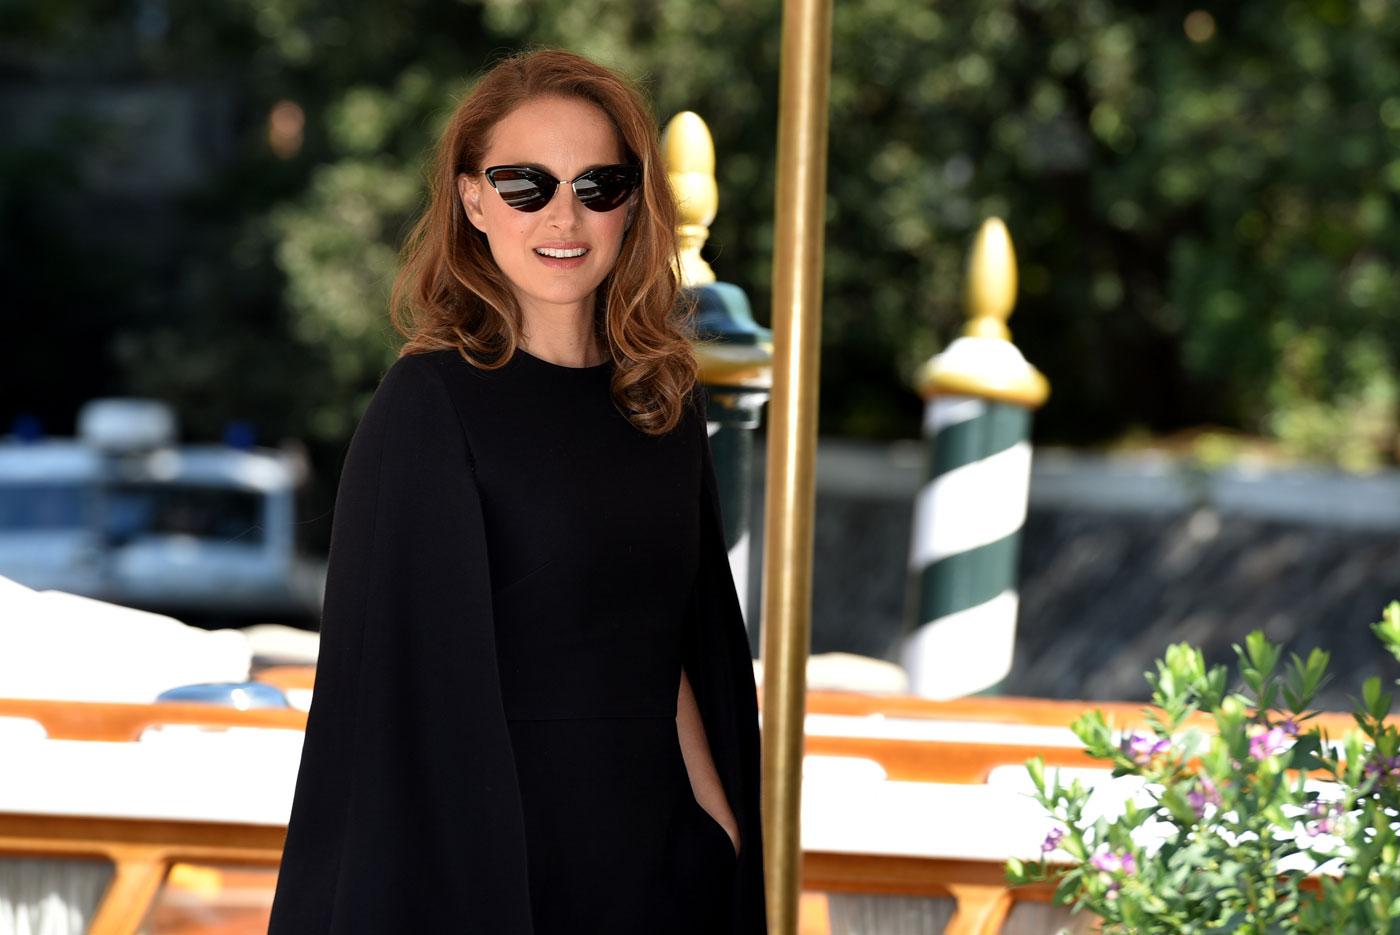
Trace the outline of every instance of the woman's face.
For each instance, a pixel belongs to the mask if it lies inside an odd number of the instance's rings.
[[[527,165],[542,169],[562,181],[550,202],[537,212],[523,212],[507,205],[483,174],[457,176],[458,189],[469,221],[487,237],[493,258],[511,284],[527,322],[535,316],[592,316],[595,291],[612,269],[619,254],[628,217],[639,195],[635,193],[626,205],[601,213],[582,206],[567,182],[593,167],[624,162],[615,128],[602,110],[590,103],[571,98],[543,97],[521,104],[496,124],[479,169],[500,165]],[[542,249],[575,251],[584,249],[582,256],[561,259],[540,254]]]

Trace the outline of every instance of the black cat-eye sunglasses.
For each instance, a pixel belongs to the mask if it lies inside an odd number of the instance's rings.
[[[552,200],[561,181],[543,170],[528,166],[505,165],[486,168],[482,172],[508,206],[524,212],[534,212],[543,208]],[[624,203],[641,182],[641,169],[637,166],[620,164],[594,167],[568,182],[581,204],[594,211],[603,212],[614,210]]]

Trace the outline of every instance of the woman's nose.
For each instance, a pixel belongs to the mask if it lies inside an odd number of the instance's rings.
[[[547,212],[546,221],[549,225],[564,228],[575,226],[579,220],[579,213],[584,209],[578,199],[571,185],[562,182],[556,190],[555,194],[544,210]]]

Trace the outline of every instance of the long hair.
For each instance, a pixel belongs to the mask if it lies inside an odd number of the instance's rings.
[[[519,105],[544,96],[579,99],[597,105],[614,125],[626,160],[642,167],[640,200],[614,266],[596,291],[594,331],[614,364],[611,388],[615,404],[638,429],[653,435],[665,434],[679,424],[699,367],[689,341],[694,337],[694,302],[683,299],[678,278],[677,207],[661,155],[657,123],[640,92],[626,78],[579,55],[564,50],[544,49],[515,54],[491,67],[457,105],[436,148],[428,176],[428,204],[403,245],[400,268],[390,295],[390,319],[407,340],[399,355],[455,348],[468,363],[488,371],[507,363],[520,343],[521,311],[506,277],[492,258],[487,238],[468,221],[455,186],[458,173],[479,168],[496,124]]]

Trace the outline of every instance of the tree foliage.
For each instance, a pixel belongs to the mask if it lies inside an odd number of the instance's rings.
[[[1105,0],[988,0],[975,4],[865,0],[834,5],[821,411],[823,433],[897,437],[917,433],[919,401],[908,384],[915,368],[959,332],[965,255],[975,227],[991,213],[1006,218],[1021,258],[1021,300],[1010,325],[1020,348],[1050,377],[1053,398],[1036,420],[1040,440],[1089,443],[1207,423],[1277,438],[1299,453],[1359,466],[1395,458],[1397,193],[1400,189],[1400,14],[1382,0],[1132,4]],[[421,201],[423,161],[442,117],[493,57],[530,45],[565,45],[629,72],[650,92],[662,123],[681,108],[700,112],[715,134],[721,202],[707,252],[720,277],[747,289],[760,320],[769,324],[781,5],[734,0],[494,0],[343,5],[322,0],[232,0],[194,5],[27,3],[8,8],[6,29],[59,59],[77,60],[125,30],[127,57],[85,67],[178,81],[217,79],[237,95],[237,155],[183,206],[193,236],[178,262],[169,307],[116,344],[136,383],[179,391],[277,360],[255,401],[285,428],[326,440],[343,437],[394,346],[384,309],[397,246]],[[267,149],[266,113],[279,100],[295,101],[307,118],[297,156],[280,160]],[[296,371],[307,377],[294,389],[276,383]]]

